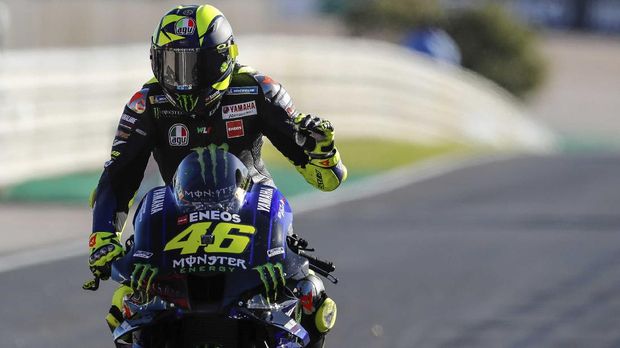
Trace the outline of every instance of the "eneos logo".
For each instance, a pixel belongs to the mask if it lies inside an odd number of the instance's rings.
[[[175,23],[175,33],[176,35],[187,36],[192,35],[195,31],[196,27],[196,23],[193,18],[186,17],[182,19],[181,19]]]

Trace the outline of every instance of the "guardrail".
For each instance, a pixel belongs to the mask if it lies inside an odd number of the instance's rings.
[[[284,84],[296,101],[299,110],[327,117],[336,125],[339,137],[387,137],[422,143],[454,142],[473,143],[508,149],[545,150],[552,146],[553,136],[530,119],[513,99],[490,83],[460,69],[435,63],[397,46],[374,41],[352,40],[348,38],[272,37],[240,37],[240,61],[267,73]],[[75,49],[9,51],[0,54],[0,186],[31,178],[89,169],[100,168],[107,158],[118,119],[127,100],[151,76],[148,58],[148,47],[144,45]]]

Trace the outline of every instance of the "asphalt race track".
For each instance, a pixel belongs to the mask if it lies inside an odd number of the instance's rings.
[[[296,229],[320,251],[318,255],[335,260],[340,284],[327,286],[339,305],[338,323],[328,342],[329,347],[369,347],[620,347],[620,155],[558,155],[551,157],[524,157],[460,170],[363,201],[355,202],[296,216]],[[113,284],[106,284],[96,293],[86,293],[79,288],[88,275],[85,256],[22,269],[0,274],[1,308],[0,347],[112,347],[103,319],[108,307]]]

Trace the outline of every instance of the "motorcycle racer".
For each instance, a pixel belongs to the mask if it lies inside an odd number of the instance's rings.
[[[209,5],[195,6],[178,6],[164,15],[156,27],[151,40],[151,63],[154,76],[128,102],[121,117],[112,147],[111,158],[106,163],[98,185],[91,197],[93,212],[93,228],[89,240],[89,266],[94,275],[102,279],[109,277],[110,263],[121,256],[123,251],[120,239],[133,198],[143,178],[145,168],[151,153],[155,159],[164,182],[170,184],[178,164],[194,148],[213,144],[224,147],[242,161],[249,171],[252,182],[274,185],[261,157],[262,137],[266,136],[271,142],[295,167],[308,183],[323,191],[333,191],[347,178],[347,171],[334,144],[334,129],[329,121],[299,112],[285,89],[270,77],[237,62],[238,51],[230,24],[219,10]],[[312,347],[322,347],[323,335],[334,325],[323,325],[317,313],[322,313],[323,305],[334,306],[333,301],[325,296],[321,279],[308,279],[308,291],[322,299],[304,307],[304,312],[315,325]],[[106,318],[111,327],[119,324],[121,298],[130,291],[121,287],[115,294],[111,311]]]

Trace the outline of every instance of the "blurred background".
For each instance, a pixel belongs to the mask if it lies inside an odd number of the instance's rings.
[[[263,153],[278,185],[293,202],[297,231],[317,247],[323,257],[336,260],[341,284],[327,287],[340,306],[339,321],[329,340],[331,347],[620,347],[620,215],[620,119],[620,0],[212,0],[232,24],[240,50],[239,61],[268,74],[287,88],[301,111],[326,117],[336,125],[338,146],[351,174],[345,186],[333,193],[315,194],[281,155],[267,143]],[[3,242],[0,247],[0,347],[112,346],[104,321],[113,284],[107,284],[97,293],[85,293],[79,288],[88,275],[85,240],[90,231],[89,194],[96,185],[125,103],[151,77],[148,48],[153,27],[176,2],[153,0],[0,0],[0,221]],[[161,182],[155,166],[150,163],[140,194]]]

